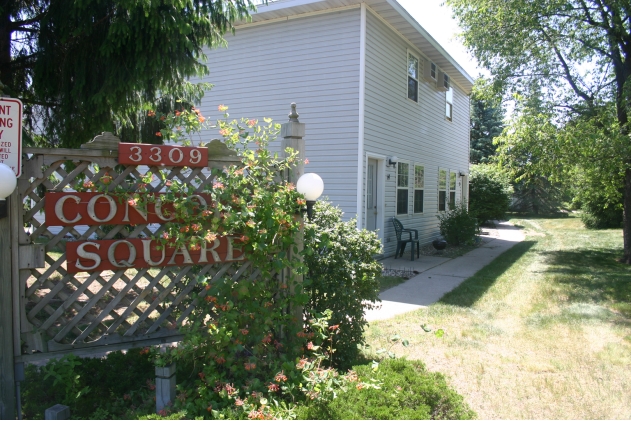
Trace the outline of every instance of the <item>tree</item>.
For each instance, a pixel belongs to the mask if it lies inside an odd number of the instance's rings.
[[[471,107],[470,152],[470,162],[475,164],[488,162],[490,157],[494,156],[496,152],[496,147],[493,143],[494,139],[502,133],[504,127],[503,120],[503,111],[501,106],[500,97],[494,95],[488,89],[486,85],[487,81],[482,78],[478,78],[475,83],[472,92],[470,101]]]
[[[208,70],[204,62],[203,47],[218,46],[224,42],[222,35],[233,29],[233,22],[248,18],[250,11],[256,10],[252,0],[192,0],[177,1],[155,0],[95,0],[73,1],[51,0],[2,0],[0,4],[0,77],[6,94],[20,98],[25,106],[25,123],[31,133],[41,132],[49,145],[78,146],[102,131],[115,131],[127,127],[126,136],[134,138],[140,135],[137,127],[143,123],[142,107],[161,98],[164,106],[173,105],[176,98],[194,101],[200,97],[207,86],[188,83],[189,78],[205,74]]]
[[[481,63],[492,71],[495,88],[506,93],[526,96],[535,91],[554,112],[553,121],[566,131],[563,141],[542,146],[536,153],[547,159],[541,161],[550,174],[567,171],[564,167],[570,163],[598,168],[601,176],[623,173],[624,239],[624,262],[631,264],[631,154],[629,116],[631,99],[631,4],[625,0],[447,0],[462,27],[464,42]],[[558,155],[545,155],[547,150],[558,151]],[[559,156],[555,166],[550,165]]]

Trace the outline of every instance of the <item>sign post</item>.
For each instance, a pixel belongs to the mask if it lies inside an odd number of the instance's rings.
[[[23,106],[20,100],[13,98],[0,98],[0,163],[4,163],[12,169],[19,179],[21,173],[22,135],[22,112]]]

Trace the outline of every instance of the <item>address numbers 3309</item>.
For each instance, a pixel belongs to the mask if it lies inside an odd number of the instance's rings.
[[[165,145],[139,144],[130,143],[119,143],[119,163],[125,165],[171,166],[180,167],[206,167],[208,164],[208,149],[204,147],[188,147]]]

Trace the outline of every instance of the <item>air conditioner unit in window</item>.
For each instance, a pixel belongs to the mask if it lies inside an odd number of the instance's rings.
[[[448,91],[450,87],[450,80],[449,76],[445,73],[441,71],[438,72],[437,86],[437,90],[443,92]]]
[[[438,71],[436,64],[426,59],[423,59],[424,79],[429,82],[434,83],[437,81],[437,77]]]

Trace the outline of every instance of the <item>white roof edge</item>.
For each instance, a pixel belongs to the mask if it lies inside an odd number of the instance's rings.
[[[393,8],[405,18],[407,22],[413,26],[418,32],[430,42],[432,46],[448,60],[470,83],[474,84],[474,80],[451,56],[407,11],[395,0],[386,0]]]

